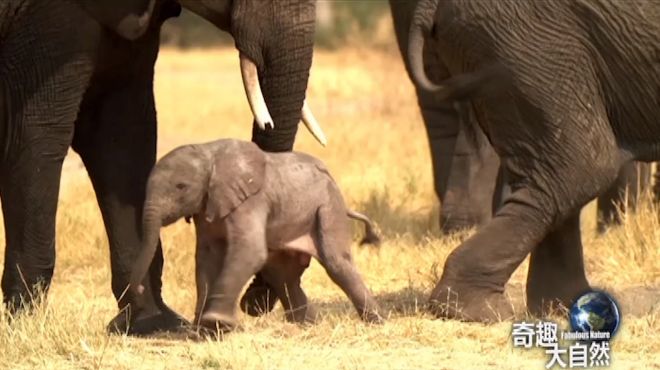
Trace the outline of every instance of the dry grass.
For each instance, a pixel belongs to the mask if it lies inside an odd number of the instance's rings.
[[[546,357],[541,351],[511,348],[511,322],[488,326],[431,319],[420,308],[441,271],[445,256],[458,244],[461,236],[440,236],[435,225],[437,216],[426,140],[412,90],[396,53],[346,50],[336,53],[316,53],[308,96],[312,108],[325,128],[331,144],[321,149],[302,129],[296,148],[324,159],[337,179],[350,205],[369,214],[377,221],[387,240],[379,250],[352,248],[365,279],[391,317],[385,325],[375,327],[361,324],[346,298],[314,261],[304,278],[304,287],[324,316],[316,326],[301,327],[283,322],[281,308],[261,319],[241,317],[242,329],[220,341],[195,342],[166,339],[138,339],[105,335],[104,326],[116,313],[110,286],[109,257],[105,233],[89,181],[73,155],[68,162],[63,181],[57,227],[58,261],[47,307],[41,307],[34,316],[21,317],[10,326],[0,314],[0,368],[13,369],[53,368],[64,369],[250,369],[254,368],[285,369],[317,368],[362,369],[470,369],[493,368],[514,369],[543,368]],[[249,111],[241,87],[236,53],[232,50],[176,52],[165,49],[158,60],[156,85],[159,116],[160,154],[180,144],[223,137],[250,138]],[[593,206],[585,215],[585,252],[589,277],[594,285],[610,289],[623,297],[631,286],[660,286],[660,223],[656,210],[648,206],[602,237],[593,236]],[[167,303],[187,317],[192,317],[194,296],[193,259],[193,227],[182,222],[163,230],[165,249],[164,295]],[[622,369],[660,368],[660,313],[630,316],[624,308],[622,329],[612,344],[613,368]],[[526,262],[513,276],[509,294],[521,298],[526,272]],[[0,246],[4,246],[3,235],[0,231]]]

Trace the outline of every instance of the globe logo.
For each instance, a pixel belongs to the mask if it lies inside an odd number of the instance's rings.
[[[611,339],[617,331],[620,321],[620,315],[618,307],[614,299],[606,293],[601,291],[590,291],[580,296],[571,307],[569,314],[571,326],[574,332],[591,333],[596,332],[609,333],[609,338],[590,337],[598,341]]]

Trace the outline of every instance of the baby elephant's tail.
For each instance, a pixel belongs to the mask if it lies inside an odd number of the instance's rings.
[[[366,216],[360,213],[353,211],[349,209],[347,212],[347,216],[353,219],[361,221],[365,224],[365,234],[364,238],[360,241],[360,245],[369,244],[376,246],[380,245],[381,240],[375,231],[374,225],[370,219]]]

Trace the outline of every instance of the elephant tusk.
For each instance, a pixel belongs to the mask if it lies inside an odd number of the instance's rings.
[[[324,148],[327,144],[327,139],[320,125],[312,113],[312,112],[308,105],[306,99],[303,104],[302,113],[302,120],[305,125],[310,132],[316,139]]]
[[[255,120],[261,130],[266,130],[266,127],[274,128],[274,124],[263,96],[259,81],[257,66],[248,57],[241,53],[240,56],[240,65],[242,78],[248,101]]]

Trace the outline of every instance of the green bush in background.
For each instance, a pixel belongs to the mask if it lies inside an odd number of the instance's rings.
[[[352,41],[356,41],[369,43],[372,35],[382,17],[388,15],[389,8],[387,0],[318,0],[317,5],[319,12],[316,30],[316,46],[323,48],[336,48]],[[201,47],[207,47],[234,44],[231,36],[219,30],[202,18],[188,11],[184,10],[178,18],[170,19],[164,24],[161,35],[162,45],[182,48]]]

